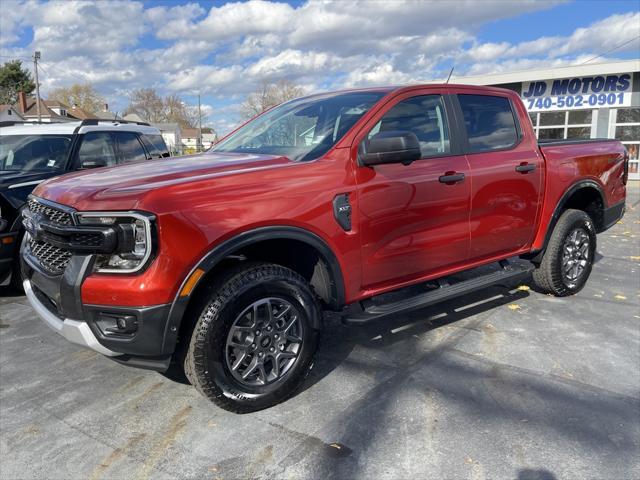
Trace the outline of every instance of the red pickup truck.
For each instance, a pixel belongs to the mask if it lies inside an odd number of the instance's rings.
[[[120,362],[139,367],[165,371],[171,361],[181,362],[192,385],[218,405],[236,412],[254,411],[284,400],[300,386],[311,367],[324,312],[333,310],[355,324],[395,315],[491,285],[518,281],[532,274],[538,289],[560,296],[574,294],[583,287],[592,269],[597,234],[613,225],[624,213],[629,158],[622,144],[612,140],[562,141],[538,144],[526,110],[514,91],[458,85],[426,85],[401,88],[375,88],[314,95],[284,103],[243,125],[208,152],[176,163],[168,159],[94,170],[49,180],[37,188],[23,213],[26,234],[21,250],[25,292],[35,310],[50,326],[71,341],[89,347]]]

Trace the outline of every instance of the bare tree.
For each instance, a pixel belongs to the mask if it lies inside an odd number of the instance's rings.
[[[300,97],[304,94],[303,88],[287,80],[281,80],[275,83],[263,83],[259,90],[248,95],[244,102],[241,104],[240,109],[241,116],[246,119],[251,118],[274,106],[289,100]]]
[[[193,128],[197,126],[199,120],[197,107],[188,105],[175,93],[164,98],[164,109],[166,122],[177,123],[183,127],[189,127]],[[203,121],[205,120],[203,116]]]
[[[51,100],[56,100],[70,107],[76,106],[89,113],[94,113],[100,110],[105,103],[105,99],[97,92],[91,84],[87,83],[85,84],[74,84],[68,87],[60,87],[49,92],[48,98]]]
[[[178,95],[174,94],[163,97],[158,94],[155,89],[150,88],[136,89],[131,93],[129,105],[125,111],[125,115],[130,113],[134,113],[144,120],[153,123],[177,123],[182,127],[195,127],[198,123],[198,113],[197,108],[187,104]]]
[[[144,120],[150,122],[157,123],[166,121],[166,119],[163,100],[153,88],[140,88],[132,91],[130,95],[130,102],[123,115],[134,113]]]

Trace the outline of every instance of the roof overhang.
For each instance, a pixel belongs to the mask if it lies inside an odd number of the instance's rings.
[[[535,69],[518,71],[505,73],[460,77],[453,74],[452,81],[458,84],[481,85],[496,85],[543,80],[600,75],[604,75],[635,72],[640,72],[640,59],[633,60],[602,63],[588,63],[583,65],[556,67],[549,67],[542,69]]]

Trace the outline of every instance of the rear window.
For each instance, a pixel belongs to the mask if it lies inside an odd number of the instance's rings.
[[[518,140],[518,130],[509,98],[495,96],[479,95],[464,95],[458,95],[464,118],[469,144],[470,152],[481,152],[508,148],[515,145]]]
[[[168,150],[164,140],[161,135],[157,135],[143,134],[141,138],[145,147],[148,151],[152,157],[165,157],[169,156]]]

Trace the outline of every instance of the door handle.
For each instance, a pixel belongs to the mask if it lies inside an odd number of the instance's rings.
[[[444,175],[439,177],[439,182],[442,183],[450,185],[463,181],[465,178],[465,174],[463,173],[454,173],[456,172],[451,173],[447,172],[448,173]]]
[[[535,164],[531,164],[523,163],[523,164],[516,166],[515,169],[518,172],[525,174],[536,169],[536,165]]]

